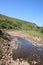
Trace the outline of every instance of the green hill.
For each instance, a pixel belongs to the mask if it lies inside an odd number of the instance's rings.
[[[0,14],[0,29],[5,29],[9,30],[7,29],[12,30],[24,30],[31,35],[41,37],[43,37],[43,27],[40,27],[34,23],[30,23],[30,22],[18,19],[14,18],[4,15]]]
[[[37,29],[37,25],[36,24],[25,21],[14,18],[13,18],[0,14],[0,29],[13,29],[20,30],[18,29],[23,30],[32,30],[30,29],[35,30]]]

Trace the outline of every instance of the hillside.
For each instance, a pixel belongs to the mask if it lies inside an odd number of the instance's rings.
[[[37,30],[37,26],[38,27],[36,24],[25,21],[14,18],[13,18],[0,14],[0,29],[12,29],[16,30],[14,29],[19,30],[19,29],[22,30]]]

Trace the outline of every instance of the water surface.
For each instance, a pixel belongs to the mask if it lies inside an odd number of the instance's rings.
[[[37,62],[35,65],[39,65],[43,65],[43,47],[40,47],[32,45],[32,43],[20,37],[16,36],[13,38],[17,39],[15,42],[18,47],[16,50],[13,50],[13,59],[15,60],[19,58],[21,60],[22,59],[27,61],[31,64],[30,65],[34,65],[34,64],[33,63],[33,61]]]

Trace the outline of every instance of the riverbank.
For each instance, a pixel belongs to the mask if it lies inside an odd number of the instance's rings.
[[[43,37],[41,38],[42,37],[32,36],[26,33],[28,32],[24,31],[6,31],[7,33],[13,36],[19,36],[27,40],[28,41],[32,42],[34,44],[32,45],[38,46],[42,46],[43,48]]]
[[[38,46],[36,45],[41,46],[43,46],[43,39],[42,38],[34,37],[31,36],[26,33],[27,32],[21,31],[5,31],[5,33],[9,34],[6,39],[5,37],[3,43],[1,47],[3,51],[2,58],[0,61],[0,65],[30,65],[30,63],[28,63],[25,59],[24,61],[21,57],[21,61],[18,59],[17,58],[14,62],[13,58],[13,54],[12,54],[14,49],[15,51],[18,47],[15,43],[17,40],[18,39],[13,37],[17,36],[23,38],[28,41],[32,42],[32,44]],[[33,65],[37,64],[37,62],[36,61],[32,61]],[[11,38],[10,40],[8,39]],[[5,35],[4,34],[4,36],[5,36]],[[9,38],[9,36],[10,36],[10,37]]]
[[[2,58],[0,59],[0,65],[25,65],[26,64],[26,65],[31,65],[28,62],[24,60],[22,58],[21,61],[19,59],[13,60],[13,50],[16,50],[19,47],[15,44],[15,41],[17,41],[16,38],[13,37],[10,40],[6,39],[5,38],[3,39],[3,44],[1,45],[2,51],[4,52],[2,53]],[[12,36],[8,37],[9,38]],[[21,62],[22,61],[22,62]]]

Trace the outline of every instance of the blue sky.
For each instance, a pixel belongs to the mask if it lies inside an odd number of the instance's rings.
[[[2,14],[16,18],[28,21],[35,23],[40,26],[43,26],[43,0],[0,0],[0,14]]]

